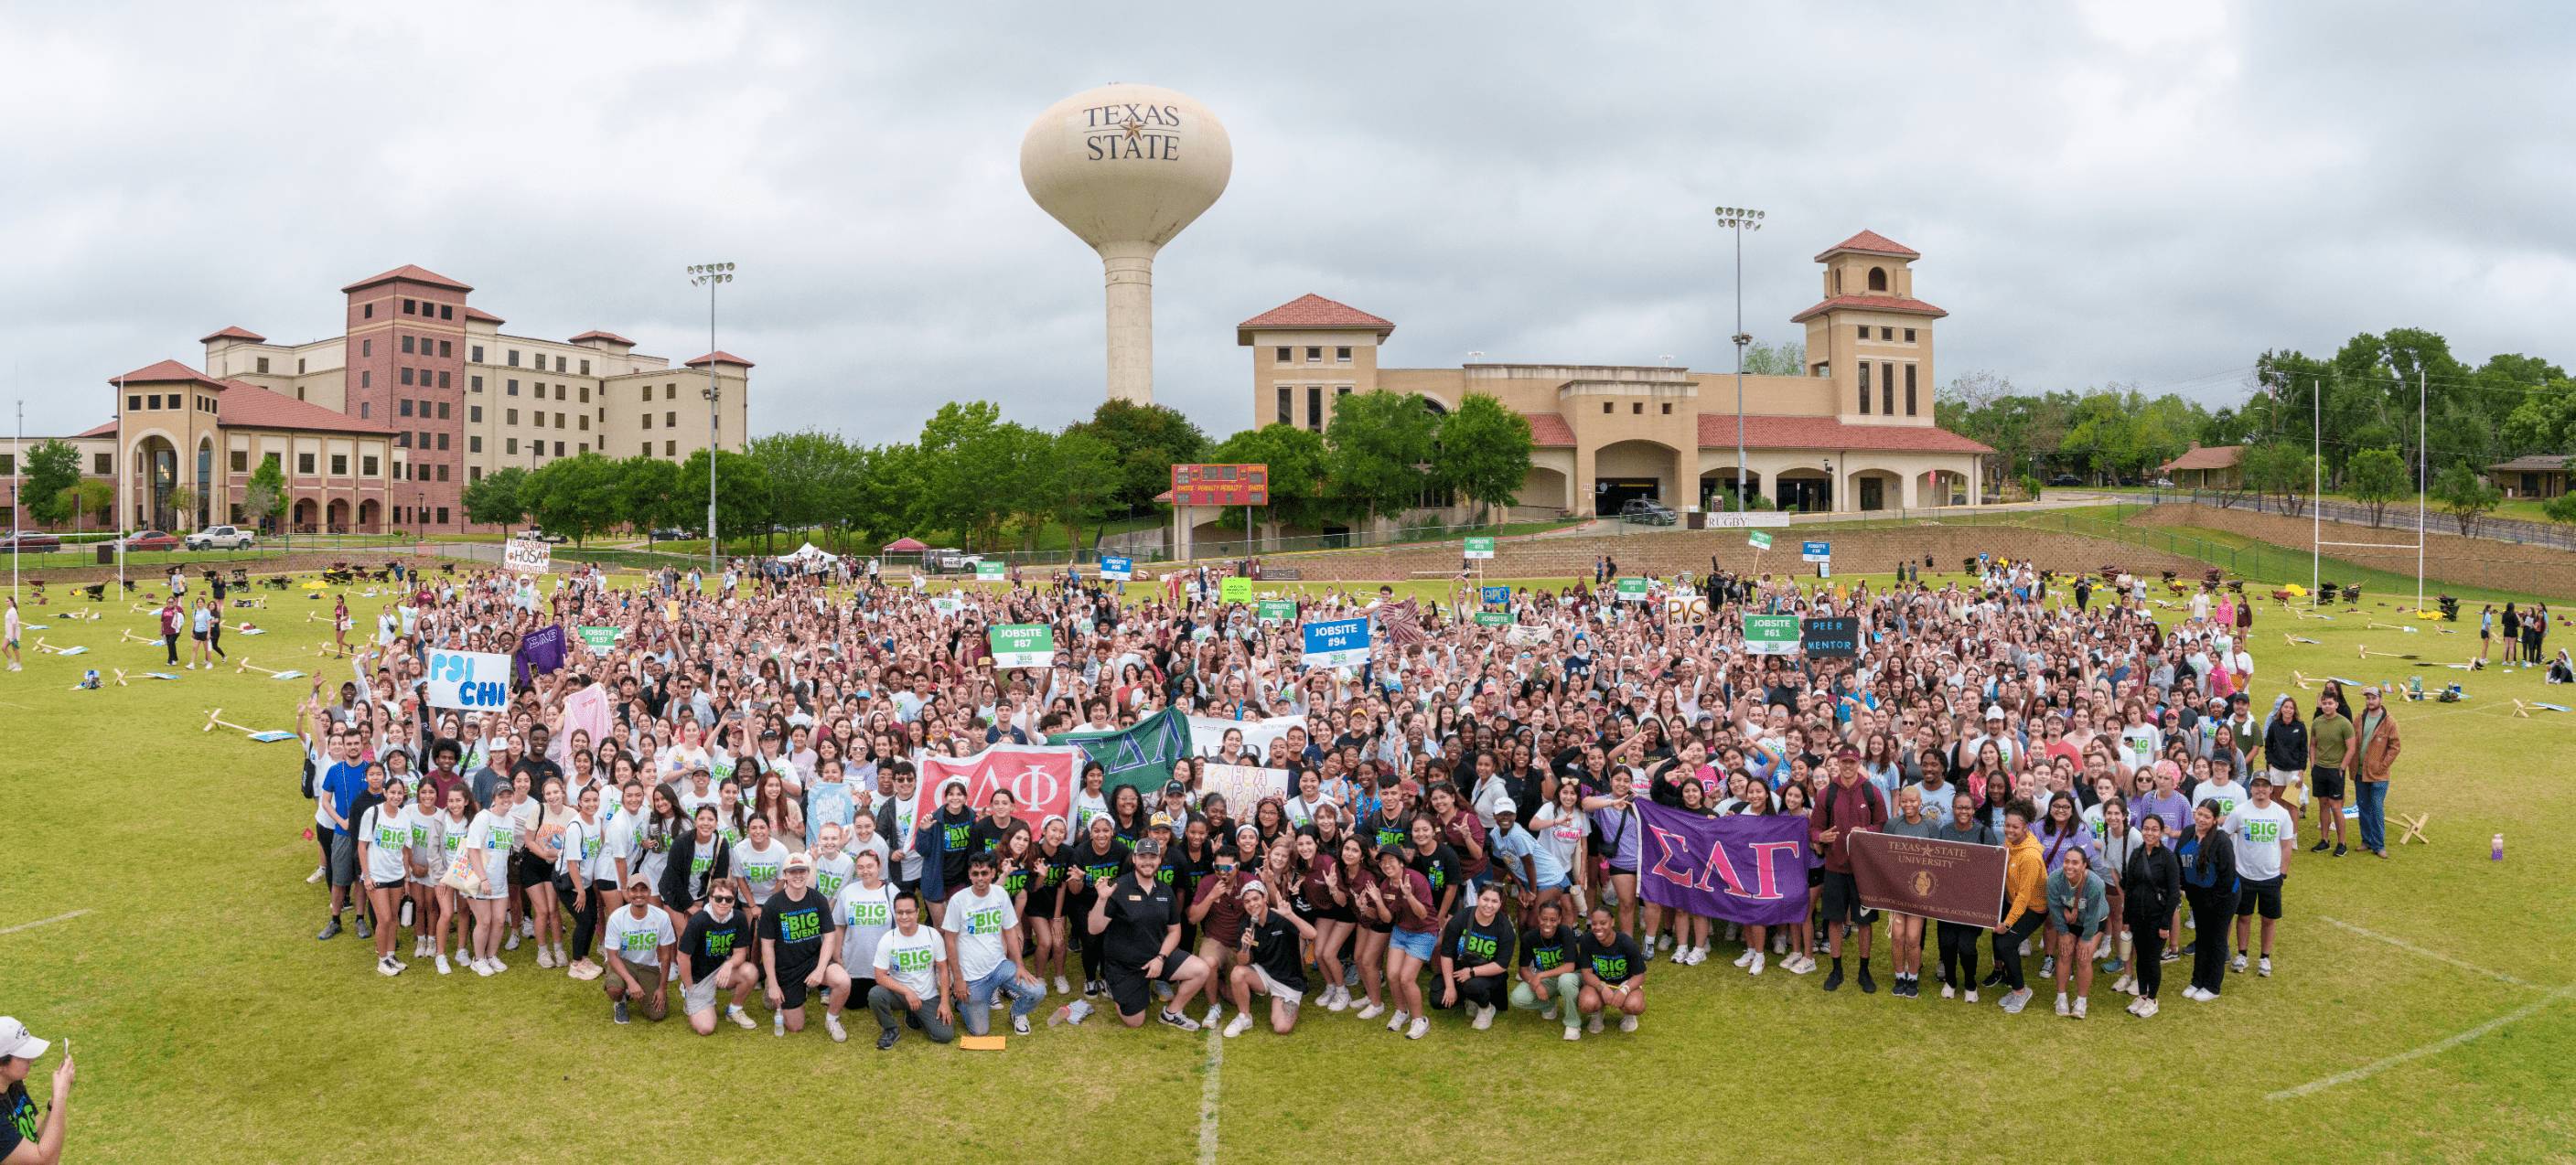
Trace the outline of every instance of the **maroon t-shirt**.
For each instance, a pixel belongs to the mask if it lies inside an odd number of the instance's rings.
[[[1850,873],[1848,835],[1858,828],[1876,829],[1886,824],[1886,810],[1874,786],[1864,777],[1846,785],[1838,780],[1829,782],[1823,801],[1810,816],[1810,832],[1829,872]],[[1823,842],[1822,835],[1829,828],[1841,831],[1831,843]]]

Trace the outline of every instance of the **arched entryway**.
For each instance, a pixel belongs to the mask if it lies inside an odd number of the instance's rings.
[[[357,510],[358,532],[373,533],[380,531],[382,509],[381,502],[371,499],[361,501]]]
[[[326,532],[335,533],[349,533],[350,517],[350,504],[348,500],[335,498],[329,502],[326,509],[327,519]]]
[[[1673,476],[1676,465],[1676,450],[1659,442],[1634,439],[1604,445],[1593,455],[1593,511],[1601,516],[1617,515],[1629,500],[1637,498],[1655,499],[1678,508],[1678,485]]]
[[[1701,474],[1698,494],[1700,507],[1706,512],[1727,512],[1730,508],[1727,503],[1727,496],[1734,486],[1736,466],[1728,465],[1705,471]],[[1748,468],[1745,476],[1744,495],[1759,497],[1763,486],[1762,474]]]
[[[316,532],[320,513],[319,504],[314,498],[298,498],[293,505],[291,517],[291,530],[301,533]]]
[[[1931,470],[1919,476],[1917,483],[1917,506],[1927,508],[1966,504],[1968,493],[1968,477],[1957,471]]]
[[[1568,475],[1561,470],[1546,466],[1532,465],[1516,498],[1516,508],[1561,511],[1571,508],[1567,493]]]
[[[1781,471],[1773,476],[1774,502],[1778,509],[1786,511],[1826,511],[1833,508],[1833,481],[1822,468],[1800,467]]]
[[[1864,511],[1892,510],[1903,506],[1903,478],[1895,472],[1882,469],[1861,469],[1848,472],[1846,486],[1851,508]]]

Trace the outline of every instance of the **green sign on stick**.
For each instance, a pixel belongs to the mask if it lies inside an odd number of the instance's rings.
[[[1799,651],[1801,639],[1801,623],[1799,615],[1747,615],[1744,619],[1745,653],[1752,655],[1789,655]]]
[[[1471,560],[1488,560],[1495,557],[1495,541],[1494,537],[1468,537],[1464,539],[1464,558]]]
[[[1055,652],[1051,626],[1044,624],[995,625],[990,629],[989,641],[995,657],[994,663],[997,668],[1043,668],[1052,666]]]

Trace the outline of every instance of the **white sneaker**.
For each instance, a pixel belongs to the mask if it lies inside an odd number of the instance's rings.
[[[1053,978],[1053,986],[1056,993],[1060,995],[1070,994],[1071,990],[1068,978],[1062,975],[1058,975]]]
[[[2131,976],[2124,974],[2113,985],[2113,991],[2123,993],[2132,993],[2134,981]]]
[[[1733,960],[1733,965],[1739,968],[1746,967],[1757,954],[1755,949],[1748,947]]]
[[[509,931],[506,936],[503,950],[514,951],[520,946],[521,936],[517,931]]]
[[[1582,1029],[1575,1026],[1566,1026],[1564,1030],[1563,1039],[1567,1041],[1578,1041],[1582,1034]]]
[[[1775,956],[1784,955],[1787,950],[1786,935],[1774,934],[1770,948]]]
[[[1619,1026],[1622,1033],[1634,1033],[1639,1027],[1639,1017],[1635,1015],[1622,1015]]]
[[[2143,1006],[2147,1001],[2142,997],[2133,1000],[2123,1009],[2132,1016],[2140,1015]]]
[[[401,970],[389,954],[379,959],[376,968],[379,974],[389,977],[399,974]]]
[[[2054,1008],[2055,1014],[2061,1017],[2066,1017],[2070,1015],[2070,1007],[2069,998],[2065,993],[2061,992],[2056,995]]]
[[[2245,955],[2240,952],[2231,958],[2229,966],[2231,971],[2235,973],[2242,973],[2247,969],[2248,961]]]
[[[536,932],[532,918],[522,916],[519,925],[519,932],[522,937],[535,938]]]
[[[756,1030],[757,1024],[744,1008],[737,1006],[728,1006],[726,1016],[738,1026],[746,1030]]]
[[[1428,1017],[1416,1017],[1405,1034],[1408,1039],[1419,1040],[1427,1034],[1429,1025]]]
[[[1230,1039],[1238,1037],[1252,1026],[1252,1020],[1250,1014],[1238,1013],[1235,1018],[1227,1023],[1222,1030],[1223,1037]]]
[[[2074,1000],[2072,1018],[2080,1020],[2087,1018],[2087,997],[2079,996]]]
[[[1478,1007],[1471,1025],[1474,1030],[1488,1030],[1492,1023],[1495,1011],[1494,1007]]]
[[[306,880],[307,884],[312,884],[320,882],[327,872],[325,866],[318,864]]]
[[[1543,1020],[1552,1021],[1556,1019],[1558,1010],[1556,1006],[1552,1003],[1541,1010],[1541,1016]]]
[[[509,966],[496,956],[486,960],[493,969],[493,973],[498,974],[506,972]]]
[[[451,965],[445,953],[441,952],[436,955],[435,967],[438,974],[447,975],[452,973]]]
[[[473,969],[479,976],[488,977],[495,973],[490,960],[476,960],[471,965]]]
[[[1211,1005],[1202,1020],[1202,1026],[1212,1027],[1216,1026],[1222,1014],[1223,1009],[1221,1005]]]
[[[1403,1030],[1409,1018],[1408,1013],[1400,1008],[1393,1012],[1387,1029],[1391,1031],[1399,1031]]]
[[[2160,1005],[2158,1000],[2151,998],[2141,998],[2142,1008],[2138,1014],[2140,1018],[2151,1018],[2159,1012]]]
[[[846,1042],[847,1034],[845,1029],[838,1016],[827,1013],[825,1017],[825,1026],[832,1040],[837,1043]],[[1020,1017],[1023,1028],[1022,1034],[1025,1034],[1025,1017]]]
[[[1339,1013],[1347,1010],[1351,1003],[1347,989],[1335,984],[1327,988],[1324,1006],[1330,1012]]]
[[[1964,990],[1962,998],[1965,1003],[1972,1004],[1979,1002],[1978,992],[1974,987]]]
[[[1585,1029],[1592,1034],[1599,1034],[1604,1030],[1602,1016],[1596,1013],[1588,1017]]]
[[[1364,1021],[1373,1019],[1384,1012],[1384,1008],[1382,1004],[1373,1001],[1365,1005],[1356,1015],[1356,1018]]]
[[[1751,952],[1751,958],[1745,965],[1749,976],[1759,976],[1765,968],[1765,956],[1761,951],[1757,950]]]
[[[550,947],[540,943],[536,957],[537,964],[540,968],[549,969],[555,966],[554,958]]]
[[[1954,988],[1950,985],[1946,983],[1942,985],[1940,992],[1940,998],[1947,1000],[1955,999],[1956,992]]]
[[[2257,967],[2258,976],[2265,977],[2271,976],[2273,969],[2271,956],[2266,955],[2260,957]]]

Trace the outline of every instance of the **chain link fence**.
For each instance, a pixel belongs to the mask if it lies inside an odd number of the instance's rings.
[[[2250,491],[2189,490],[2144,492],[2128,500],[2148,505],[2199,504],[2221,509],[2240,509],[2304,519],[2311,517],[2311,509],[2324,520],[2394,531],[2412,531],[2415,527],[2415,507],[2412,499],[2391,503],[2374,524],[2370,506],[2333,499],[2284,498]],[[2576,525],[2487,516],[2476,521],[2473,531],[2463,531],[2455,517],[2446,511],[2428,506],[2423,513],[2426,531],[2513,543],[2576,551]]]

